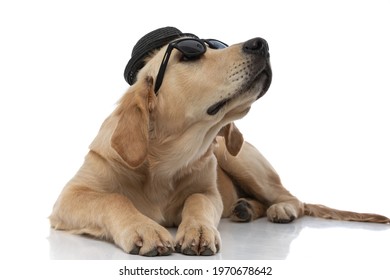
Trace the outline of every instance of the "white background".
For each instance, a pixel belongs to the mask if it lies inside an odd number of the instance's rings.
[[[254,105],[248,115],[237,123],[246,138],[266,156],[279,173],[286,187],[303,201],[323,204],[344,209],[379,213],[390,216],[388,193],[390,182],[390,87],[389,83],[390,51],[390,9],[387,1],[128,1],[96,1],[0,1],[0,8],[0,135],[1,193],[0,203],[2,255],[12,259],[20,256],[20,252],[35,259],[48,258],[46,237],[49,231],[47,217],[56,198],[64,185],[78,169],[102,122],[128,87],[123,77],[124,68],[138,39],[151,30],[165,26],[174,26],[185,32],[191,32],[203,38],[217,38],[231,45],[260,35],[269,42],[274,78],[269,92]]]

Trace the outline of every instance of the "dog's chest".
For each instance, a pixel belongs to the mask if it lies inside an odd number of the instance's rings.
[[[216,188],[216,161],[212,154],[208,153],[197,161],[186,167],[181,169],[173,175],[167,176],[158,176],[159,173],[150,172],[148,178],[142,188],[142,195],[136,195],[132,200],[140,212],[164,226],[178,226],[181,221],[182,211],[186,201],[191,195],[198,193],[204,193],[208,192],[210,188]]]

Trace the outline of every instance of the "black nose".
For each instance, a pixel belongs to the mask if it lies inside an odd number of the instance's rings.
[[[265,57],[269,57],[269,50],[267,41],[261,38],[257,37],[247,41],[243,44],[243,50],[245,53],[252,54],[257,54],[261,55]]]

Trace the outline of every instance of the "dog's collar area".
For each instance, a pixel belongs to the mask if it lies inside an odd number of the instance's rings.
[[[157,97],[158,92],[162,84],[164,76],[168,63],[172,50],[176,49],[181,52],[186,59],[189,60],[197,59],[207,51],[207,47],[214,49],[222,49],[228,47],[228,45],[218,40],[212,39],[185,38],[183,38],[170,43],[169,43],[160,66],[156,79],[155,87],[154,90]]]

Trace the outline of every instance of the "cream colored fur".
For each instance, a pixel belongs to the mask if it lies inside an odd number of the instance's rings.
[[[262,155],[252,146],[244,141],[241,134],[232,122],[246,115],[264,85],[264,78],[258,79],[249,87],[250,74],[247,65],[253,62],[254,57],[242,52],[242,43],[222,50],[208,50],[198,61],[180,62],[180,53],[174,49],[158,97],[153,92],[154,80],[166,48],[153,54],[138,75],[136,84],[127,91],[112,114],[103,123],[98,134],[91,144],[84,163],[72,179],[67,183],[55,204],[49,221],[55,229],[90,235],[112,241],[126,252],[148,256],[171,254],[174,250],[186,254],[207,255],[216,254],[222,245],[217,227],[221,217],[228,217],[237,221],[248,221],[267,215],[269,220],[276,222],[288,222],[305,214],[321,215],[315,205],[308,208],[284,188],[276,172]],[[208,107],[225,98],[232,98],[216,115],[210,115],[206,113]],[[178,230],[175,239],[164,227],[178,226]],[[387,218],[381,216],[371,217],[370,221],[389,222]],[[323,212],[334,213],[339,210],[321,208]],[[351,215],[341,215],[335,218],[350,219]],[[237,76],[236,72],[240,71],[244,74]]]

